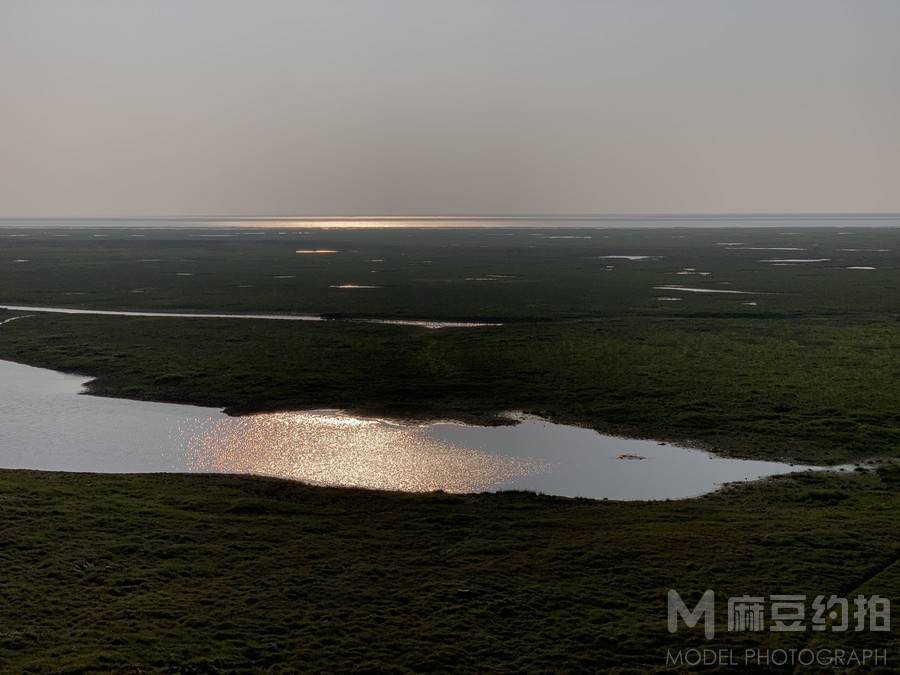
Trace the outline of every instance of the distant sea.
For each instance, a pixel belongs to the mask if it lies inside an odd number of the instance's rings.
[[[292,228],[548,228],[702,228],[755,227],[900,227],[900,214],[840,214],[792,213],[788,214],[628,214],[592,216],[582,215],[526,215],[435,217],[303,217],[281,216],[227,216],[60,218],[0,218],[0,227],[32,227],[135,228],[210,228],[233,227]]]

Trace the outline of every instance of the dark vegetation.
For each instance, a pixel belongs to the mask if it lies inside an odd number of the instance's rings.
[[[502,319],[505,327],[437,331],[371,324],[37,316],[0,326],[0,358],[96,376],[93,393],[229,407],[232,412],[328,406],[414,417],[438,416],[492,422],[495,412],[515,408],[618,433],[685,441],[744,456],[825,462],[897,457],[900,446],[900,231],[770,230],[556,231],[268,231],[0,230],[0,304],[470,319]],[[666,633],[665,598],[669,587],[694,600],[709,587],[721,598],[744,593],[880,594],[900,604],[900,469],[888,462],[871,471],[796,475],[735,487],[695,500],[641,503],[571,500],[516,493],[486,495],[398,494],[319,488],[250,477],[169,475],[119,476],[0,471],[0,672],[644,672],[663,669],[667,647],[888,647],[890,673],[898,667],[896,616],[894,633],[721,634],[710,643],[697,631]],[[653,289],[664,284],[753,291],[760,295],[700,295]],[[833,259],[813,266],[775,266],[758,260],[777,257]],[[807,251],[727,251],[718,243],[739,241],[750,247],[798,247]],[[655,255],[651,261],[601,260],[599,255]],[[296,255],[299,248],[335,248],[340,255]],[[340,283],[384,285],[383,289],[331,290]],[[686,268],[711,275],[677,275]]]
[[[709,587],[723,600],[730,595],[788,593],[848,596],[877,594],[895,599],[900,591],[900,492],[896,481],[875,474],[799,475],[737,487],[696,500],[649,503],[596,502],[511,493],[464,496],[399,494],[316,488],[275,480],[221,476],[108,476],[0,471],[0,564],[0,663],[4,672],[562,672],[645,672],[664,668],[666,649],[731,646],[889,648],[889,673],[897,663],[897,633],[728,633],[723,623],[715,640],[706,643],[699,628],[670,635],[666,629],[666,591],[672,587],[693,602]]]
[[[342,322],[298,322],[38,315],[0,327],[0,358],[98,377],[90,389],[99,394],[227,407],[232,412],[329,407],[405,417],[435,417],[492,422],[494,413],[521,409],[557,420],[626,435],[654,437],[700,444],[724,453],[816,463],[898,455],[900,442],[900,332],[896,323],[821,320],[767,321],[745,319],[689,320],[621,319],[591,322],[527,324],[488,328],[438,330]]]
[[[900,228],[856,228],[845,234],[834,228],[795,229],[789,222],[784,228],[619,230],[615,229],[338,230],[252,229],[207,230],[125,229],[0,229],[0,303],[126,309],[130,308],[248,312],[282,312],[423,318],[528,320],[573,319],[619,316],[747,316],[751,317],[848,316],[895,319],[900,311]],[[678,293],[653,287],[669,285],[747,291],[756,295]],[[828,262],[780,266],[760,260],[827,257]],[[330,287],[344,284],[375,285],[383,288],[349,290]],[[654,258],[637,262],[600,256],[646,255]],[[338,250],[335,254],[296,254],[307,249]],[[677,302],[656,300],[670,295],[684,298]],[[709,275],[681,274],[687,267]],[[875,266],[875,270],[848,270],[853,266]],[[804,250],[751,250],[772,247]],[[720,245],[740,241],[741,247]]]

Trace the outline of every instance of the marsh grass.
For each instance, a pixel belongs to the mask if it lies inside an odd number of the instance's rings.
[[[896,599],[900,578],[890,567],[900,557],[900,496],[896,482],[875,474],[785,476],[688,501],[645,503],[594,502],[514,493],[469,496],[398,494],[308,487],[294,483],[245,477],[165,475],[121,476],[0,471],[0,564],[0,663],[4,672],[326,672],[649,671],[663,668],[666,648],[709,646],[697,630],[670,635],[664,626],[666,589],[675,588],[688,599],[711,587],[721,596],[780,592],[849,595],[860,590]],[[800,646],[813,636],[775,633],[739,634],[722,632],[715,646]],[[897,634],[852,633],[816,636],[818,646],[887,646],[896,662]]]
[[[594,231],[590,240],[546,239],[531,231],[323,231],[306,235],[209,238],[206,231],[148,231],[137,241],[128,230],[86,230],[5,232],[0,253],[29,264],[0,264],[0,302],[127,309],[321,313],[401,318],[504,319],[505,327],[436,331],[388,325],[38,315],[0,326],[0,358],[96,377],[94,394],[228,407],[231,412],[333,407],[413,418],[442,417],[496,424],[500,411],[520,410],[613,433],[669,439],[739,456],[820,463],[896,457],[900,448],[899,230],[855,230],[854,247],[889,251],[848,251],[836,231],[810,229],[788,238],[773,230]],[[899,596],[900,581],[900,470],[889,462],[872,471],[788,476],[734,487],[694,500],[646,503],[595,502],[515,493],[458,496],[329,489],[251,477],[166,475],[127,476],[0,471],[0,669],[4,672],[645,672],[664,669],[665,649],[710,646],[698,632],[667,633],[664,601],[669,587],[694,600],[709,587],[720,596],[780,593]],[[713,646],[888,648],[892,673],[898,658],[894,633],[722,634]],[[764,292],[755,297],[699,294],[660,304],[654,285],[673,285],[684,268],[710,270],[702,285]],[[725,251],[730,240],[749,247],[791,245],[834,262],[818,269],[759,264],[759,251]],[[347,293],[327,286],[366,273],[379,260],[377,293]],[[608,268],[598,256],[637,253],[655,257]],[[329,256],[297,256],[298,247],[339,250]],[[842,268],[873,263],[879,269],[862,275]],[[468,284],[464,277],[490,277],[494,283]]]
[[[449,418],[486,423],[499,423],[498,412],[521,410],[611,433],[689,443],[735,456],[813,463],[842,462],[897,455],[900,445],[900,335],[896,322],[870,321],[726,319],[686,320],[635,318],[588,322],[521,324],[479,329],[427,330],[413,327],[363,324],[172,319],[45,315],[8,323],[0,329],[0,358],[97,377],[89,388],[95,394],[226,407],[232,413],[329,407],[412,418]]]

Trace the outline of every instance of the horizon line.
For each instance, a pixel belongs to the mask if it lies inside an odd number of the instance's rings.
[[[280,220],[301,221],[458,221],[492,220],[558,220],[567,221],[590,220],[687,220],[775,218],[798,219],[825,218],[833,219],[846,218],[875,219],[900,218],[900,212],[702,212],[698,213],[676,212],[669,213],[657,212],[646,213],[634,212],[619,213],[568,214],[509,214],[415,215],[334,215],[236,214],[160,215],[7,216],[0,216],[0,221],[109,221],[122,220],[145,221],[242,221],[253,220],[276,221]]]

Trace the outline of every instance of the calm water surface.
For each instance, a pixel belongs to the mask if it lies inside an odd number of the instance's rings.
[[[159,311],[134,311],[67,308],[39,306],[0,305],[0,309],[12,311],[75,315],[87,315],[133,317],[211,319],[269,320],[286,321],[324,321],[331,320],[319,315],[287,314],[242,314],[165,312]],[[356,318],[345,321],[416,326],[430,329],[453,328],[470,328],[502,325],[497,323],[420,320],[392,319],[368,319]],[[366,286],[344,285],[335,288],[380,288],[376,286]],[[273,278],[296,278],[291,275],[281,275]],[[10,320],[24,317],[14,317]]]
[[[515,426],[480,427],[449,423],[417,425],[353,416],[335,410],[228,417],[216,409],[79,395],[86,378],[0,361],[0,467],[93,472],[218,472],[269,475],[320,484],[414,491],[471,492],[524,489],[559,495],[617,499],[658,499],[694,496],[716,489],[721,483],[751,479],[803,469],[779,463],[725,459],[700,451],[647,441],[617,438],[524,416]]]

